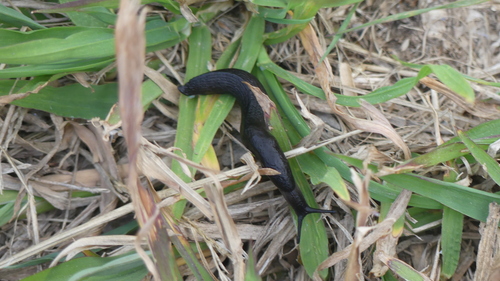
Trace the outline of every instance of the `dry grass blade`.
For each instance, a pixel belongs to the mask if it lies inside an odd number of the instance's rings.
[[[106,247],[107,246],[122,246],[127,245],[131,246],[135,244],[136,236],[126,235],[108,235],[110,236],[88,237],[82,238],[74,242],[68,246],[62,251],[58,254],[56,258],[51,262],[50,267],[52,267],[56,265],[60,259],[66,256],[66,260],[71,260],[74,256],[82,251],[87,250]]]
[[[370,205],[370,199],[368,191],[368,187],[371,176],[370,170],[369,169],[363,181],[357,173],[351,170],[352,179],[359,195],[359,202],[356,209],[358,213],[356,221],[356,230],[349,257],[347,269],[345,275],[345,280],[355,281],[364,279],[362,269],[360,245],[364,237],[370,229],[367,225],[369,217],[373,212],[373,211]]]
[[[127,187],[130,194],[139,224],[144,228],[141,233],[147,235],[150,247],[157,262],[153,264],[136,242],[136,248],[156,280],[161,280],[171,276],[171,272],[169,259],[170,255],[170,242],[165,232],[165,219],[160,215],[156,205],[157,197],[152,188],[141,186],[137,165],[141,142],[141,125],[143,118],[143,112],[141,100],[141,89],[143,77],[145,56],[145,37],[144,33],[145,23],[145,10],[138,16],[140,1],[128,0],[121,0],[120,5],[120,11],[117,22],[116,31],[116,54],[119,79],[119,101],[123,132],[127,146],[129,165]]]
[[[348,113],[347,109],[336,105],[336,98],[331,90],[331,85],[334,80],[331,65],[327,59],[320,63],[321,57],[323,53],[323,49],[314,30],[310,24],[306,28],[299,33],[303,45],[308,54],[312,64],[316,66],[315,71],[321,87],[325,93],[329,106],[333,112],[355,128],[365,131],[382,134],[394,142],[399,148],[403,150],[406,159],[411,159],[411,154],[409,149],[402,139],[397,133],[383,114],[378,111],[374,106],[365,102],[362,104],[362,108],[373,120],[367,120],[355,117]],[[350,86],[354,83],[346,75],[351,73],[350,68],[348,72],[344,71],[341,78],[342,81],[348,81],[346,86]]]
[[[411,196],[411,192],[407,190],[403,190],[398,197],[393,203],[388,213],[386,218],[381,222],[372,228],[371,232],[365,236],[359,246],[361,252],[365,250],[378,240],[383,237],[390,234],[393,225],[399,217],[403,215],[406,210],[409,200]],[[333,254],[326,260],[320,265],[316,271],[319,271],[332,266],[344,259],[347,259],[351,250],[352,244],[342,250]]]
[[[500,233],[498,227],[500,220],[500,206],[495,203],[491,203],[489,207],[489,215],[486,224],[481,223],[481,239],[476,263],[477,267],[474,278],[474,281],[484,280],[489,281],[498,280],[500,273],[499,263],[500,257]]]
[[[151,148],[155,148],[156,152],[162,152],[167,155],[166,150],[156,147],[144,140],[147,145],[143,146],[140,151],[138,165],[141,169],[142,173],[148,177],[154,178],[160,180],[168,186],[175,189],[189,201],[197,207],[207,218],[212,219],[212,214],[208,202],[177,176],[163,161],[150,150]],[[176,155],[172,153],[168,153],[171,156]]]
[[[234,272],[233,276],[234,280],[244,280],[245,272],[244,254],[246,255],[242,249],[243,243],[233,220],[230,215],[225,200],[222,186],[214,178],[215,185],[210,186],[206,186],[205,191],[210,202],[211,207],[213,211],[214,219],[218,226],[225,244],[231,252],[231,260],[234,268]]]
[[[0,261],[0,269],[19,262],[43,251],[50,248],[81,235],[87,234],[95,228],[102,226],[104,224],[114,220],[132,212],[134,207],[130,204],[116,209],[106,214],[94,218],[90,221],[86,223],[55,235],[46,240],[25,249],[19,252],[7,259]]]
[[[179,100],[179,96],[177,88],[177,86],[173,84],[170,80],[166,79],[160,72],[145,66],[144,70],[144,74],[150,78],[156,84],[162,89],[164,93],[162,96],[163,98],[176,105],[178,105]]]
[[[482,118],[489,119],[496,119],[500,118],[500,113],[499,113],[496,105],[492,103],[487,103],[476,100],[472,105],[455,93],[444,84],[429,77],[425,77],[420,80],[421,83],[438,92],[444,95],[448,98],[456,103],[462,108],[469,112],[475,116]]]

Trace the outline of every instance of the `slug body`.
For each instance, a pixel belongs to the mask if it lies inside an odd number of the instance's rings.
[[[251,90],[245,82],[260,89],[265,94],[265,90],[261,83],[252,75],[246,71],[235,69],[224,69],[203,74],[193,78],[186,85],[177,87],[182,94],[189,96],[198,95],[223,94],[227,94],[235,97],[241,108],[242,116],[240,131],[243,143],[254,155],[261,163],[262,167],[274,169],[279,172],[279,175],[268,176],[271,180],[278,188],[286,200],[294,210],[298,218],[298,240],[300,243],[300,238],[302,222],[305,216],[311,213],[336,213],[332,210],[326,210],[316,209],[309,206],[300,190],[297,186],[293,177],[289,164],[276,139],[269,133],[262,109]]]

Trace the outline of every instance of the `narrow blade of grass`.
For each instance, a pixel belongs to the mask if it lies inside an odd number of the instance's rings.
[[[442,9],[447,9],[463,7],[480,4],[489,1],[487,0],[460,0],[462,1],[457,1],[447,4],[439,6],[425,8],[423,9],[410,11],[396,14],[383,18],[372,21],[346,30],[340,33],[345,33],[357,30],[378,24],[399,20],[411,17],[425,13],[430,11]]]
[[[174,146],[182,150],[174,152],[191,160],[193,156],[193,147],[192,143],[193,137],[193,130],[195,122],[195,113],[197,100],[180,94],[179,105],[179,115],[177,127],[177,132]],[[211,41],[203,43],[205,27],[199,26],[193,27],[192,32],[188,39],[189,45],[189,52],[187,64],[185,81],[187,81],[192,78],[207,71],[207,64],[211,58]],[[172,170],[186,182],[190,182],[192,177],[186,175],[181,164],[178,161],[172,160]],[[175,217],[180,218],[184,211],[186,200],[182,200],[175,204],[172,209]]]
[[[429,65],[435,75],[447,86],[456,93],[465,99],[468,103],[473,103],[475,99],[475,95],[473,90],[465,78],[461,74],[461,73],[451,67],[447,65]]]
[[[21,280],[26,281],[40,281],[63,280],[82,280],[85,278],[90,278],[97,281],[99,280],[106,281],[136,280],[138,281],[145,277],[148,272],[142,260],[137,253],[129,253],[120,256],[103,258],[101,257],[91,257],[79,258],[68,261],[30,276]]]
[[[488,174],[496,183],[500,185],[500,167],[497,161],[490,156],[487,152],[482,149],[477,145],[463,132],[457,132],[460,138],[470,151],[474,157],[483,167]]]
[[[454,274],[457,268],[459,260],[462,240],[463,222],[463,214],[452,209],[447,207],[443,208],[443,216],[441,232],[441,243],[442,255],[443,263],[441,271],[441,275],[448,279]]]
[[[494,202],[500,203],[500,195],[490,193],[463,186],[453,183],[449,183],[416,175],[402,174],[395,174],[381,177],[381,178],[389,183],[402,189],[407,189],[430,199],[436,200],[446,206],[472,218],[482,221],[486,220],[488,213],[488,207],[489,203]]]
[[[9,8],[8,8],[2,4],[0,4],[0,22],[9,25],[17,27],[27,26],[34,30],[39,29],[45,29],[46,27],[42,25],[39,24],[23,14],[13,9]]]

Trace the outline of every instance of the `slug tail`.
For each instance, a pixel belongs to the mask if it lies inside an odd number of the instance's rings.
[[[299,212],[296,212],[297,216],[297,228],[298,226],[297,235],[297,242],[299,245],[301,236],[301,231],[303,220],[308,214],[317,213],[336,213],[336,211],[334,210],[328,210],[318,209],[307,206],[306,206],[303,212],[297,213]]]
[[[297,214],[297,228],[298,226],[297,233],[297,244],[300,244],[301,234],[301,229],[303,220],[308,213],[304,213],[306,214]]]
[[[307,205],[306,210],[307,214],[314,213],[338,213],[334,210],[327,210],[312,208],[308,206]]]

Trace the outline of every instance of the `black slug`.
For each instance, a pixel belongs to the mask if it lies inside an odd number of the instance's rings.
[[[336,213],[332,210],[326,210],[316,209],[309,206],[300,190],[296,184],[286,157],[280,148],[275,138],[268,132],[263,111],[250,88],[244,82],[259,88],[264,94],[265,91],[261,83],[251,74],[245,71],[236,69],[224,69],[203,74],[193,78],[186,84],[178,87],[179,91],[186,96],[218,94],[226,94],[234,96],[241,107],[242,117],[240,132],[243,143],[254,155],[260,162],[263,167],[267,168],[271,168],[279,172],[279,175],[268,176],[271,180],[278,188],[286,200],[294,210],[298,219],[298,242],[300,242],[300,238],[302,222],[305,216],[312,213]]]

